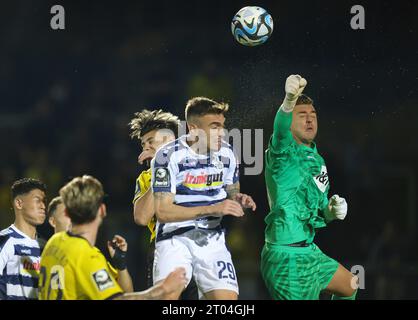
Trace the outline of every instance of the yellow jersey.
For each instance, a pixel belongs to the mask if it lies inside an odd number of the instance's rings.
[[[136,181],[136,185],[134,198],[133,202],[134,206],[136,201],[140,198],[150,189],[151,185],[151,168],[149,169],[141,172]],[[151,233],[150,242],[151,242],[155,239],[156,235],[156,221],[155,214],[148,224],[148,229],[149,229]]]
[[[117,271],[112,268],[98,248],[91,246],[89,242],[84,238],[80,236],[74,235],[69,232],[59,232],[51,237],[45,247],[41,256],[40,264],[39,295],[39,300],[101,300],[114,298],[124,292],[116,281],[117,275]]]

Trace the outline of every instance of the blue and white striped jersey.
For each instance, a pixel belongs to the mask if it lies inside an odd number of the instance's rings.
[[[13,225],[0,232],[0,300],[15,300],[38,299],[38,281],[40,266],[40,261],[41,249],[38,241],[31,238],[19,230]]]
[[[236,158],[230,145],[223,141],[220,150],[207,155],[198,154],[191,149],[186,141],[187,136],[182,136],[176,140],[165,145],[158,150],[151,164],[152,168],[152,184],[153,192],[169,192],[175,194],[174,203],[180,206],[188,207],[212,205],[225,200],[227,196],[225,187],[238,181],[239,177],[239,169]],[[208,216],[192,220],[161,224],[157,222],[157,241],[163,235],[167,235],[178,229],[193,226],[197,228],[212,229],[218,227],[223,217]]]

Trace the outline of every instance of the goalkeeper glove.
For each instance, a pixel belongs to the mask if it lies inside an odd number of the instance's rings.
[[[282,105],[282,107],[285,112],[292,112],[294,107],[295,107],[298,97],[300,96],[307,84],[307,83],[306,79],[305,79],[299,75],[291,75],[286,79],[285,88],[286,95]]]
[[[330,199],[327,207],[325,210],[324,215],[327,222],[329,222],[336,219],[343,220],[344,220],[347,214],[348,208],[347,202],[344,198],[340,197],[337,195],[333,195]]]

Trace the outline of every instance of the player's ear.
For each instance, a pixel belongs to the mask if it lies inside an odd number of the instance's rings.
[[[197,128],[197,126],[193,123],[187,123],[187,125],[189,132],[190,132]]]
[[[162,137],[162,143],[165,144],[169,141],[169,139],[168,141],[169,135],[167,134],[163,134]]]
[[[16,197],[13,202],[16,209],[22,210],[21,209],[23,208],[23,199],[19,197]]]
[[[167,137],[167,142],[166,140],[167,143],[175,140],[176,138],[174,134],[169,134]]]
[[[166,133],[163,136],[163,142],[166,143],[170,142],[174,140],[175,140],[175,136],[173,132],[169,129],[168,129]]]
[[[189,130],[189,134],[192,139],[192,140],[197,138],[199,136],[199,132],[200,130],[198,126],[195,122],[188,122],[187,125]]]
[[[107,213],[106,206],[104,203],[102,203],[99,208],[99,212],[100,216],[102,219],[106,217]]]
[[[55,229],[56,225],[55,220],[53,216],[49,217],[48,221],[51,226]]]

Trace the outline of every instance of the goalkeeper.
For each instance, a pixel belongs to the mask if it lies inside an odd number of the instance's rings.
[[[270,211],[266,218],[265,241],[261,256],[261,272],[267,287],[273,299],[289,299],[294,300],[319,299],[320,291],[325,290],[333,294],[332,299],[355,299],[357,284],[356,277],[336,261],[325,255],[313,241],[317,229],[324,227],[334,219],[343,220],[347,213],[347,204],[344,198],[334,195],[328,201],[329,181],[324,159],[319,155],[314,141],[318,127],[316,113],[312,99],[302,93],[307,83],[305,79],[298,75],[292,75],[287,78],[285,86],[286,96],[275,117],[273,133],[266,154],[266,163],[265,174]]]

